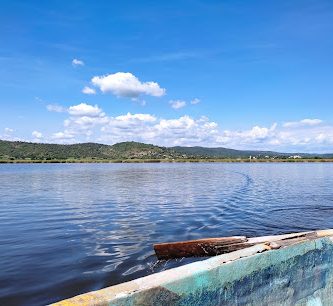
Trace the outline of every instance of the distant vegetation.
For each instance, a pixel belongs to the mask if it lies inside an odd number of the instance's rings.
[[[51,160],[56,159],[60,160],[65,159],[110,159],[114,160],[121,159],[140,159],[142,158],[157,159],[180,157],[180,154],[173,151],[173,150],[152,145],[134,142],[124,142],[113,145],[107,145],[92,143],[75,144],[71,145],[51,144],[45,144],[21,142],[0,141],[0,159],[20,159],[43,160]]]
[[[67,145],[55,144],[44,144],[36,143],[4,141],[0,140],[0,162],[14,162],[18,161],[25,162],[67,162],[65,161],[79,162],[126,161],[188,161],[199,161],[203,160],[216,161],[223,159],[234,161],[242,160],[243,161],[285,160],[292,161],[300,161],[300,159],[328,159],[333,158],[333,154],[320,155],[312,154],[300,154],[281,153],[266,151],[245,151],[222,148],[188,147],[170,147],[170,148],[135,142],[124,142],[111,145],[107,145],[92,143],[87,143]]]
[[[184,147],[176,146],[171,148],[177,152],[189,155],[194,156],[217,158],[243,158],[256,157],[258,158],[268,156],[271,158],[281,156],[291,156],[287,153],[282,153],[266,151],[252,151],[238,150],[220,147],[216,148],[198,147],[200,146],[190,147]]]

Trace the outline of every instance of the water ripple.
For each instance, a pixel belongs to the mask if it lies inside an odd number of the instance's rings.
[[[78,294],[97,289],[184,264],[198,259],[188,259],[157,261],[152,248],[153,243],[160,242],[232,235],[243,235],[252,236],[333,227],[333,218],[330,213],[333,209],[333,164],[327,164],[193,164],[88,164],[0,165],[0,284],[0,305],[43,305]]]

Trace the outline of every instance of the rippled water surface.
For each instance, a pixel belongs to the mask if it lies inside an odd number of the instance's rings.
[[[54,164],[0,165],[0,305],[43,305],[89,291],[112,285],[185,263],[190,260],[158,262],[153,252],[152,244],[158,242],[233,235],[253,236],[333,227],[333,164],[324,163],[252,164],[189,163],[176,164]]]

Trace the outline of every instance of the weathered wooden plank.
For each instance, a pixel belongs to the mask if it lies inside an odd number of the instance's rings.
[[[318,231],[295,233],[271,236],[264,236],[251,238],[247,238],[244,236],[240,236],[216,238],[211,238],[194,240],[177,242],[163,243],[155,244],[154,249],[158,259],[169,259],[187,257],[214,256],[239,250],[263,243],[268,245],[272,244],[272,248],[277,248],[286,246],[310,239],[333,235],[333,230],[325,230],[321,231]]]
[[[154,244],[154,249],[158,259],[165,259],[174,258],[191,257],[208,256],[212,256],[232,251],[240,248],[234,248],[234,245],[248,241],[245,236],[235,236],[233,237],[213,238],[193,240],[188,241],[176,242]]]

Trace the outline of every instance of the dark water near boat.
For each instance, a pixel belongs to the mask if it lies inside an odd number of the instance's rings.
[[[78,164],[0,165],[0,305],[43,305],[89,291],[112,285],[185,263],[190,260],[158,262],[153,254],[152,243],[159,242],[233,235],[253,236],[333,227],[333,164],[324,163],[244,164],[176,164]]]

